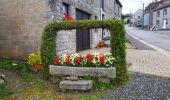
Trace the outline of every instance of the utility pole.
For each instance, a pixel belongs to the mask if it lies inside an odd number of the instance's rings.
[[[143,15],[142,26],[143,30],[144,28],[144,18],[145,10],[144,12],[145,8],[144,10],[145,4],[144,2],[143,4]]]

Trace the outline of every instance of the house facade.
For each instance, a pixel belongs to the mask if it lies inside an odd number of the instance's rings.
[[[134,27],[135,26],[142,25],[143,14],[143,10],[142,9],[138,9],[133,15],[131,21]]]
[[[166,29],[170,29],[170,0],[163,0],[160,2],[162,2],[160,6],[159,6],[155,9],[153,15],[154,13],[153,21],[153,25],[154,23],[155,28],[159,30],[160,28],[160,30],[164,29],[162,30]]]
[[[153,27],[153,13],[156,8],[161,4],[161,1],[154,0],[156,1],[151,3],[145,8],[144,21],[144,27],[151,28]]]
[[[27,57],[29,53],[36,52],[39,50],[40,46],[41,36],[44,28],[48,22],[52,22],[57,21],[59,22],[64,20],[64,14],[70,15],[73,19],[77,20],[94,19],[98,20],[107,19],[121,19],[121,14],[122,6],[119,0],[16,0],[12,2],[9,0],[1,0],[0,3],[0,58],[16,59],[23,60]],[[88,49],[93,48],[97,45],[98,41],[104,37],[109,35],[109,32],[107,30],[97,29],[93,29],[89,30],[63,30],[57,33],[56,50],[57,54],[70,53],[68,54]]]

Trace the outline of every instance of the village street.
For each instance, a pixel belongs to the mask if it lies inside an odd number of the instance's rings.
[[[155,49],[161,49],[165,50],[166,53],[169,53],[170,51],[170,31],[146,31],[139,29],[135,27],[126,27],[126,30],[128,34],[136,37],[136,39],[137,37],[139,41],[142,40],[148,43],[146,44],[154,48]]]

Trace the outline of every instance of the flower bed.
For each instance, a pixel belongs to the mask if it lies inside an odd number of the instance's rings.
[[[60,56],[57,56],[54,61],[54,65],[63,66],[67,66],[82,67],[114,67],[115,62],[115,58],[110,54],[105,54],[105,55],[97,53],[91,53],[84,55],[74,54],[68,55],[64,54]]]

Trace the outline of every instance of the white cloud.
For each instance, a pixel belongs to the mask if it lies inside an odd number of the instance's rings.
[[[133,13],[139,9],[142,9],[143,7],[143,3],[145,3],[145,7],[154,0],[120,0],[123,6],[123,12],[121,13],[126,14],[132,12]]]

